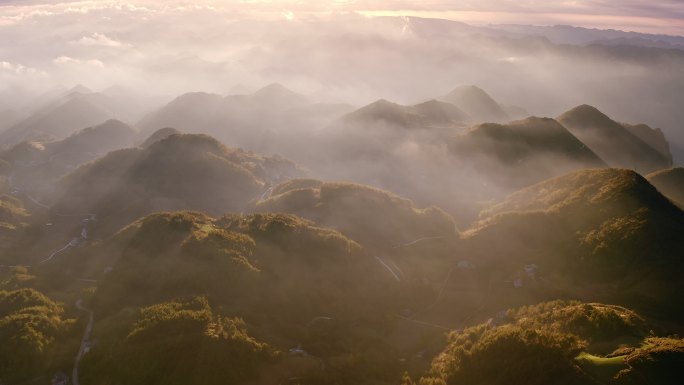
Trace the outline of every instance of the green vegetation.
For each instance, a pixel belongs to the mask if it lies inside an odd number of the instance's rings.
[[[256,204],[256,210],[264,212],[287,212],[307,218],[323,226],[334,228],[364,245],[383,249],[427,237],[456,237],[456,229],[452,218],[440,209],[433,207],[418,210],[411,201],[381,190],[366,186],[347,183],[325,183],[313,180],[293,180],[275,187],[271,197]]]
[[[22,201],[10,195],[6,195],[0,195],[0,227],[14,228],[27,218],[28,214],[23,205]]]
[[[684,241],[677,235],[684,221],[684,213],[665,198],[641,176],[630,170],[605,169],[580,171],[546,181],[522,190],[510,196],[504,201],[481,213],[481,221],[465,235],[479,250],[484,251],[493,238],[497,238],[501,248],[513,249],[508,258],[521,258],[523,253],[553,256],[555,258],[541,262],[564,265],[566,269],[591,276],[616,277],[633,271],[635,266],[663,272],[670,267],[679,266],[681,261],[678,257],[684,249]],[[518,242],[525,242],[525,246],[510,247]]]
[[[84,362],[84,378],[98,378],[100,372],[126,383],[175,383],[173,378],[186,379],[202,378],[211,383],[219,378],[245,378],[231,372],[239,368],[228,357],[223,365],[218,363],[225,350],[203,352],[212,346],[202,336],[208,325],[222,322],[232,330],[238,328],[235,317],[244,319],[251,334],[264,341],[274,341],[278,350],[285,350],[301,344],[308,353],[319,357],[305,370],[297,370],[298,364],[280,360],[272,364],[307,377],[314,383],[362,383],[393,382],[400,369],[397,355],[391,353],[384,339],[391,326],[391,316],[400,310],[400,300],[396,284],[359,245],[336,231],[320,227],[309,221],[288,214],[229,215],[216,219],[194,212],[177,212],[150,215],[135,222],[104,242],[93,253],[98,256],[83,255],[82,263],[115,263],[114,269],[102,277],[94,296],[92,306],[98,318],[95,333],[100,345]],[[254,362],[269,363],[272,358],[250,353],[240,353],[240,357],[256,357]],[[193,298],[200,296],[207,299],[180,301],[176,298]],[[327,370],[321,371],[320,360],[324,360]],[[321,316],[326,319],[317,323],[311,321]],[[198,363],[197,356],[208,362]],[[212,303],[210,313],[206,303]],[[142,306],[141,316],[135,316]],[[119,370],[123,365],[131,370]]]
[[[615,384],[643,385],[652,384],[674,385],[680,383],[683,375],[684,361],[684,339],[678,338],[660,338],[655,337],[646,339],[641,347],[634,349],[624,358],[628,368],[621,371],[617,374]]]
[[[645,320],[633,311],[619,306],[594,303],[583,303],[575,301],[554,301],[535,305],[525,306],[515,310],[509,310],[506,315],[511,319],[516,320],[516,324],[527,329],[547,329],[562,333],[569,333],[589,342],[610,341],[625,337],[643,338],[649,334],[649,328]]]
[[[217,215],[229,211],[240,211],[264,189],[265,182],[297,175],[300,170],[291,162],[278,157],[266,157],[236,149],[229,149],[214,139],[205,135],[171,135],[144,148],[134,148],[112,152],[97,161],[79,168],[62,181],[62,197],[54,204],[53,212],[69,212],[96,213],[98,217],[108,222],[108,229],[102,229],[105,233],[112,232],[135,219],[155,211],[186,209],[199,210]]]
[[[30,215],[24,207],[23,202],[13,196],[5,194],[0,194],[0,263],[7,262],[6,258],[3,258],[4,251],[11,247],[15,242],[21,230],[25,229]]]
[[[508,311],[505,320],[500,320],[450,333],[448,346],[435,359],[430,370],[419,382],[423,385],[482,384],[502,384],[517,383],[524,379],[527,384],[632,384],[674,383],[680,375],[684,349],[681,339],[649,337],[648,327],[643,319],[633,312],[622,307],[592,303],[555,301]],[[608,350],[609,354],[600,355],[594,351],[599,348]],[[627,338],[637,342],[632,344],[622,343]]]
[[[486,384],[507,384],[519,382],[523,379],[528,384],[592,384],[591,380],[575,366],[572,358],[578,354],[583,347],[581,342],[573,336],[544,330],[524,329],[518,326],[510,325],[495,327],[481,325],[452,333],[449,337],[449,345],[435,360],[427,376],[420,380],[421,385]]]
[[[0,290],[0,350],[0,380],[11,383],[35,374],[59,364],[61,347],[57,341],[66,337],[74,322],[63,318],[63,310],[62,306],[33,289],[20,289],[10,291]]]
[[[682,283],[678,276],[684,261],[679,257],[684,254],[684,239],[680,235],[684,220],[684,213],[661,194],[640,175],[630,170],[605,169],[579,171],[540,183],[514,193],[502,202],[482,212],[480,221],[472,228],[464,232],[464,248],[477,255],[482,265],[510,275],[525,264],[533,263],[543,267],[544,280],[538,281],[540,291],[556,290],[566,296],[595,300],[607,300],[634,308],[651,316],[679,319],[684,316],[684,303],[678,293]],[[595,285],[592,290],[584,290],[583,285]]]
[[[343,116],[340,120],[341,123],[352,125],[359,124],[365,126],[374,125],[379,127],[384,126],[388,126],[394,128],[417,129],[427,129],[435,127],[447,127],[459,125],[469,119],[468,115],[453,104],[432,100],[412,106],[404,106],[381,99]]]
[[[216,384],[239,383],[255,375],[260,367],[273,361],[277,356],[273,348],[247,334],[244,323],[241,319],[222,316],[214,313],[205,297],[198,297],[186,300],[176,300],[154,305],[141,309],[137,318],[126,337],[120,342],[107,346],[97,347],[84,361],[83,382],[93,382],[139,384]]]
[[[25,267],[21,267],[17,266],[19,267],[5,268],[0,269],[0,290],[15,290],[29,287],[31,282],[37,277],[29,273],[28,269]]]

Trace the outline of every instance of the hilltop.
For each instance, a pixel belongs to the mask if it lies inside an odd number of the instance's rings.
[[[5,290],[0,289],[0,338],[3,342],[0,346],[0,377],[5,381],[21,381],[27,377],[35,378],[36,373],[50,369],[54,370],[65,364],[64,355],[73,346],[60,346],[57,340],[65,341],[75,324],[75,320],[66,318],[63,306],[35,290],[31,289]]]
[[[447,94],[437,99],[457,106],[467,113],[476,122],[494,122],[501,123],[509,120],[509,116],[499,104],[489,95],[485,91],[478,87],[472,86],[461,86],[456,88]]]
[[[258,90],[253,94],[250,97],[252,103],[260,104],[266,106],[276,109],[286,109],[303,106],[309,104],[309,102],[306,97],[287,88],[279,83],[272,83]]]
[[[493,123],[478,124],[466,132],[456,136],[450,141],[450,151],[456,156],[476,166],[480,172],[490,178],[499,180],[499,184],[520,187],[577,169],[605,167],[605,163],[592,151],[566,129],[553,119],[547,118],[530,117],[523,120],[514,121],[504,125]]]
[[[684,248],[684,240],[677,235],[684,224],[684,213],[641,176],[632,170],[605,169],[579,171],[545,181],[514,193],[503,201],[482,212],[480,222],[464,233],[468,249],[478,254],[482,263],[489,263],[502,271],[526,264],[534,264],[544,267],[549,277],[547,290],[555,289],[589,297],[597,295],[625,304],[647,307],[649,311],[669,313],[669,316],[682,317],[684,304],[673,295],[679,286],[678,275],[682,268]],[[621,289],[614,291],[607,286],[595,292],[584,292],[576,285],[577,281],[601,285],[615,283]],[[668,304],[664,308],[654,304]]]
[[[13,145],[25,140],[32,140],[45,141],[60,140],[70,135],[79,128],[92,126],[100,123],[112,117],[113,113],[108,108],[108,103],[104,95],[93,93],[89,90],[75,89],[56,98],[27,117],[8,128],[0,134],[0,145]]]
[[[625,308],[595,303],[587,303],[555,301],[508,311],[501,317],[486,323],[450,333],[447,347],[435,358],[429,371],[421,380],[420,384],[505,384],[519,382],[522,377],[530,384],[595,384],[599,383],[632,384],[675,384],[682,373],[680,364],[684,356],[684,341],[677,337],[667,338],[650,336],[648,323],[636,313]]]
[[[53,212],[74,213],[93,213],[103,220],[109,218],[110,231],[138,217],[152,212],[181,209],[199,210],[215,214],[241,210],[264,189],[265,183],[272,183],[298,175],[302,172],[294,163],[279,157],[270,157],[227,147],[207,135],[175,134],[156,142],[145,148],[130,148],[113,152],[72,172],[60,182],[61,196],[53,206]]]
[[[130,126],[118,120],[111,119],[100,124],[77,131],[63,140],[46,144],[46,154],[49,158],[49,162],[59,162],[64,164],[68,168],[72,168],[101,156],[111,151],[128,147],[132,144],[136,135],[136,131]]]
[[[229,95],[225,96],[211,93],[195,92],[181,95],[159,109],[148,114],[137,124],[143,136],[148,136],[161,128],[172,127],[186,133],[198,133],[210,135],[229,145],[262,152],[277,152],[290,157],[298,152],[303,137],[319,127],[319,121],[327,122],[339,115],[339,109],[331,105],[311,102],[304,96],[276,83],[267,86],[251,94],[243,95]]]
[[[339,123],[351,125],[379,125],[383,124],[392,127],[412,129],[427,129],[435,127],[457,127],[469,120],[468,115],[454,105],[436,100],[432,100],[410,106],[404,106],[382,99],[347,114],[339,119]]]
[[[411,201],[388,192],[367,186],[348,183],[326,183],[316,180],[302,179],[285,182],[273,188],[272,194],[257,202],[254,209],[260,212],[286,212],[309,219],[323,226],[334,228],[364,245],[372,245],[379,248],[387,248],[426,237],[456,237],[455,224],[450,216],[436,207],[417,209]]]
[[[83,361],[84,378],[128,379],[137,384],[136,373],[144,383],[166,383],[169,379],[166,369],[173,365],[177,378],[191,380],[198,376],[212,383],[222,383],[227,378],[253,378],[253,370],[236,370],[236,365],[212,365],[216,361],[229,357],[246,365],[245,369],[261,367],[265,371],[277,364],[279,376],[320,376],[323,370],[358,369],[350,378],[361,378],[371,372],[361,364],[347,361],[353,357],[376,357],[385,348],[381,338],[389,324],[388,314],[397,311],[396,284],[383,271],[381,266],[356,243],[337,232],[292,215],[275,214],[231,215],[215,218],[196,212],[158,213],[141,218],[102,242],[93,252],[75,252],[60,263],[79,267],[75,271],[98,270],[98,289],[92,299],[92,307],[98,315],[94,330],[97,343]],[[318,357],[312,365],[302,366],[307,360],[294,360],[281,353],[299,344],[304,356]],[[197,354],[209,360],[199,367],[195,365]],[[110,272],[101,273],[104,266],[111,266]],[[327,369],[318,363],[325,359]],[[148,372],[147,367],[161,369]]]
[[[620,167],[633,169],[639,172],[650,172],[672,166],[672,157],[666,149],[667,145],[662,134],[658,135],[658,131],[652,131],[649,127],[623,125],[611,119],[593,106],[582,105],[569,110],[556,119],[612,167]]]
[[[146,138],[139,146],[145,148],[155,143],[172,135],[177,134],[183,134],[178,130],[171,127],[165,127],[167,128],[162,128],[156,131]]]
[[[178,299],[142,308],[127,335],[121,335],[121,342],[110,351],[96,350],[84,358],[83,382],[111,381],[132,384],[171,384],[180,382],[210,384],[236,383],[256,377],[259,370],[276,360],[277,352],[269,345],[256,339],[248,333],[243,320],[218,314],[203,296],[186,299]]]
[[[102,156],[109,152],[130,146],[135,140],[136,133],[133,128],[117,120],[108,120],[103,123],[76,131],[65,139],[43,143],[29,142],[21,142],[0,153],[0,158],[10,163],[15,185],[19,186],[21,190],[27,190],[38,196],[48,195],[53,189],[55,181],[79,166]]]

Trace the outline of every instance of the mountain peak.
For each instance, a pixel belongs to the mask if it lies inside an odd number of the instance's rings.
[[[293,91],[279,83],[272,83],[255,92],[252,96],[252,99],[266,103],[275,104],[284,107],[291,107],[307,103],[306,97]]]
[[[672,166],[672,160],[668,151],[662,151],[668,147],[665,137],[659,137],[649,130],[645,132],[638,128],[634,128],[635,132],[631,132],[626,126],[615,121],[596,108],[585,104],[576,107],[559,116],[557,120],[603,159],[611,166],[634,169],[646,173]]]
[[[280,83],[276,82],[267,85],[256,91],[254,94],[265,93],[293,93],[295,92],[291,90]]]
[[[439,98],[439,100],[453,104],[465,111],[478,122],[504,122],[510,120],[507,114],[503,109],[493,98],[482,89],[473,85],[466,85],[457,87],[447,94]]]
[[[483,89],[477,86],[473,85],[460,85],[462,86],[458,86],[451,91],[448,95],[450,94],[470,92],[471,93],[477,93],[483,95],[489,96]]]
[[[93,92],[92,90],[81,84],[77,84],[66,92],[65,94],[67,95],[77,93],[84,94],[88,94]]]
[[[406,127],[414,123],[418,116],[409,117],[413,115],[408,112],[406,107],[389,101],[385,99],[379,99],[348,114],[342,117],[342,121],[353,122],[371,122],[382,121]]]
[[[146,139],[140,146],[144,148],[148,147],[151,145],[172,135],[181,134],[181,131],[171,127],[166,127],[157,130]]]
[[[573,120],[574,122],[587,124],[590,123],[596,124],[597,123],[602,123],[611,120],[608,116],[595,107],[587,104],[583,104],[575,107],[561,115],[558,119],[563,121],[568,120]]]

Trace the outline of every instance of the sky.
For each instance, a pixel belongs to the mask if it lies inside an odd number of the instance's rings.
[[[643,122],[675,132],[684,120],[681,103],[684,92],[684,37],[648,37],[617,32],[552,28],[480,27],[488,24],[567,25],[684,36],[684,0],[639,1],[631,0],[425,0],[421,1],[357,0],[226,0],[222,1],[138,0],[80,0],[74,1],[0,0],[0,109],[16,110],[57,88],[82,84],[97,92],[141,95],[151,105],[187,92],[205,91],[225,95],[252,91],[275,81],[320,101],[361,105],[383,97],[406,105],[444,94],[458,84],[476,84],[504,103],[520,105],[535,115],[554,116],[577,104],[589,103],[627,122]],[[677,48],[658,51],[584,47],[597,42],[622,44],[623,39],[656,44],[662,48]],[[459,22],[398,17],[374,18],[385,15],[421,16]],[[678,141],[684,155],[684,133]]]
[[[614,29],[663,34],[684,35],[684,0],[492,0],[427,0],[417,1],[395,0],[320,0],[313,1],[293,0],[263,0],[145,1],[51,1],[29,0],[0,0],[0,5],[9,6],[0,11],[0,23],[12,22],[18,15],[38,15],[54,11],[59,4],[70,3],[71,10],[110,5],[155,8],[206,6],[231,10],[238,12],[257,12],[290,18],[318,12],[357,12],[369,15],[408,15],[451,19],[476,24],[498,24],[503,23],[545,25],[565,24],[593,28]]]

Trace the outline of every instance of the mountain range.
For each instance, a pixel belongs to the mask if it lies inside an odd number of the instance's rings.
[[[380,100],[360,108],[314,102],[277,84],[251,94],[227,97],[205,93],[185,94],[144,119],[137,128],[112,118],[91,126],[66,128],[52,139],[23,140],[0,151],[0,336],[11,342],[0,349],[0,379],[13,383],[65,370],[75,362],[82,383],[175,384],[272,383],[351,384],[408,384],[510,383],[535,370],[531,383],[625,384],[668,383],[678,375],[684,351],[679,337],[684,311],[681,289],[684,213],[681,208],[681,168],[674,167],[668,141],[660,129],[618,122],[593,107],[583,104],[555,118],[531,116],[513,121],[508,111],[478,87],[460,87],[444,97],[407,105]],[[258,151],[253,148],[280,149],[289,157]]]

